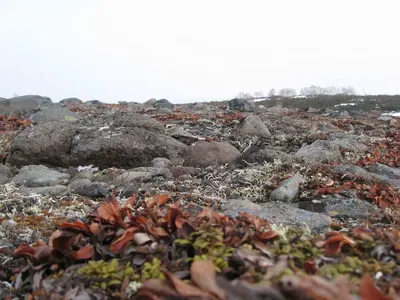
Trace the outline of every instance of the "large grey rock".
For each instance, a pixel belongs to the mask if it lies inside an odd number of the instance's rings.
[[[164,133],[164,127],[162,123],[151,117],[142,114],[125,112],[118,112],[106,116],[102,119],[102,123],[110,125],[110,129],[115,128],[139,128],[157,132]]]
[[[77,98],[71,97],[73,98],[66,98],[61,100],[60,103],[62,103],[68,105],[78,105],[83,104],[83,101]]]
[[[48,195],[53,196],[59,196],[66,192],[67,191],[67,187],[63,185],[57,185],[59,184],[51,186],[35,187],[22,187],[20,190],[21,193],[26,195],[37,194],[44,196]]]
[[[172,162],[168,159],[163,157],[157,157],[153,159],[152,162],[154,168],[170,168],[172,166]]]
[[[309,228],[312,232],[317,233],[323,232],[324,230],[328,229],[332,221],[329,216],[317,213],[306,211],[285,203],[275,202],[269,202],[261,205],[253,203],[247,200],[235,199],[227,200],[225,204],[221,207],[221,211],[233,217],[237,216],[242,212],[247,212],[263,218],[273,224],[287,226],[293,226],[305,228]]]
[[[248,116],[238,124],[237,129],[238,133],[243,136],[255,136],[266,137],[271,135],[271,133],[267,127],[261,119],[257,116],[252,114]]]
[[[125,185],[133,183],[150,181],[155,177],[159,176],[168,179],[172,179],[172,175],[168,168],[143,167],[132,169],[116,177],[114,183],[117,185]]]
[[[363,179],[371,183],[379,182],[396,186],[400,187],[400,179],[392,176],[391,178],[385,175],[391,174],[389,173],[383,174],[383,170],[380,175],[372,172],[369,172],[361,167],[350,164],[340,164],[342,165],[337,165],[331,168],[335,171],[339,173],[340,174],[347,174],[360,177],[363,177]],[[378,171],[378,167],[375,167],[376,171]],[[387,170],[388,173],[391,170]],[[373,169],[374,171],[374,166]]]
[[[336,218],[343,218],[366,219],[372,216],[378,216],[383,217],[383,212],[379,209],[377,205],[372,204],[364,200],[354,198],[350,198],[344,197],[340,195],[328,195],[320,199],[321,202],[325,204],[325,209],[330,216]]]
[[[106,197],[109,191],[107,187],[106,188],[106,184],[97,182],[92,182],[88,179],[79,179],[72,181],[69,186],[69,188],[72,192],[82,196],[95,198],[93,197]]]
[[[184,156],[187,150],[187,146],[180,142],[164,134],[148,130],[141,128],[135,127],[133,128],[126,128],[112,132],[85,130],[79,136],[79,138],[75,137],[72,143],[72,148],[70,152],[69,162],[73,165],[87,165],[92,164],[102,169],[110,167],[123,168],[127,168],[151,165],[154,157],[167,157],[174,163],[179,164],[183,162]]]
[[[15,137],[11,146],[10,151],[11,153],[7,159],[8,164],[19,166],[34,164],[45,164],[58,166],[69,167],[69,157],[72,145],[72,140],[78,130],[79,129],[66,122],[49,122],[28,128],[23,131]]]
[[[96,105],[103,104],[103,102],[99,100],[87,100],[89,101],[85,101],[84,104],[87,105]]]
[[[155,102],[153,106],[156,108],[162,108],[173,109],[174,107],[174,105],[166,99],[160,99]]]
[[[302,146],[296,153],[295,155],[303,159],[307,163],[330,163],[340,161],[342,160],[342,156],[340,151],[339,146],[331,141],[323,140],[317,140],[311,144]]]
[[[390,178],[391,179],[400,179],[400,168],[391,167],[383,164],[377,163],[371,165],[366,167],[367,170],[373,173]]]
[[[346,137],[333,139],[331,142],[336,145],[340,147],[338,148],[346,151],[357,152],[364,152],[368,150],[368,147],[364,144],[356,139],[356,136],[347,135],[347,139]]]
[[[198,137],[188,132],[181,126],[177,126],[171,128],[167,131],[170,136],[171,134],[171,136],[185,144],[190,145],[198,140]]]
[[[38,123],[51,122],[60,121],[73,122],[79,120],[80,118],[79,114],[73,112],[68,109],[57,104],[51,104],[50,106],[44,107],[39,108],[31,117],[34,123]]]
[[[127,168],[151,165],[153,159],[157,157],[165,157],[170,159],[173,163],[182,164],[188,147],[175,139],[164,134],[163,129],[156,120],[145,116],[132,115],[131,121],[126,118],[116,118],[114,122],[107,123],[102,119],[88,125],[84,122],[79,124],[73,124],[66,122],[46,122],[25,130],[15,137],[10,150],[11,154],[7,159],[8,163],[19,166],[30,164],[46,164],[63,167],[93,165],[102,169],[110,167]]]
[[[294,200],[299,190],[299,186],[303,181],[304,180],[302,176],[298,174],[296,174],[291,177],[281,182],[278,188],[273,191],[270,195],[270,201],[274,201],[291,202]]]
[[[13,175],[13,173],[11,169],[7,166],[2,164],[0,164],[0,184],[3,184],[8,183]]]
[[[226,164],[234,161],[241,156],[240,152],[233,146],[226,142],[215,142],[197,141],[190,146],[187,158],[185,164],[193,166],[206,166]]]
[[[147,106],[154,107],[154,104],[158,101],[156,100],[158,99],[152,98],[148,100],[143,103],[143,105]]]
[[[254,107],[247,101],[248,100],[235,98],[231,100],[228,103],[227,109],[233,111],[237,111],[248,112],[253,111]]]
[[[40,107],[44,107],[52,104],[51,98],[37,95],[26,95],[24,96],[19,96],[9,99],[9,103],[7,109],[3,114],[8,115],[12,115],[30,117],[31,113]]]
[[[294,163],[302,160],[291,154],[287,154],[280,149],[269,147],[264,148],[257,145],[253,145],[244,151],[239,159],[248,163],[253,163],[264,164],[265,162],[273,164],[274,160],[279,160],[283,162]]]
[[[51,186],[56,184],[64,180],[68,180],[70,176],[69,174],[59,172],[51,169],[43,165],[27,165],[20,169],[18,174],[11,179],[18,185],[22,185],[26,187],[40,187]]]
[[[0,115],[4,115],[8,116],[9,114],[9,107],[8,109],[9,103],[10,101],[8,99],[4,98],[0,98]]]

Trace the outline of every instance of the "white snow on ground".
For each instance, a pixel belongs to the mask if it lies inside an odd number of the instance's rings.
[[[383,113],[382,115],[388,116],[399,117],[400,117],[400,112],[395,112],[393,111],[389,113]]]
[[[355,103],[341,103],[336,105],[335,106],[335,107],[342,106],[354,106],[357,104]]]

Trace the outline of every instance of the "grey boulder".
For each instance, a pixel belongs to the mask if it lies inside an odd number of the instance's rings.
[[[38,123],[51,122],[60,121],[73,122],[79,120],[80,118],[79,114],[73,112],[68,109],[57,104],[52,104],[46,107],[39,108],[31,117],[34,123]]]
[[[226,142],[215,142],[197,141],[190,146],[187,158],[185,164],[192,166],[201,166],[206,167],[206,166],[226,164],[234,161],[238,159],[241,155],[239,151],[235,147],[230,144]]]
[[[69,174],[59,172],[51,169],[43,165],[27,165],[20,169],[18,174],[11,179],[18,185],[22,185],[26,187],[43,187],[55,185],[61,182],[68,180],[70,176]]]
[[[298,174],[296,174],[291,177],[281,182],[278,188],[273,191],[270,195],[270,201],[274,201],[291,202],[294,200],[299,190],[299,186],[303,181],[304,180],[302,176]]]
[[[245,136],[255,136],[266,137],[271,135],[271,133],[263,121],[256,115],[252,115],[254,114],[248,116],[238,124],[237,129],[237,131],[240,135]]]
[[[306,211],[285,203],[275,202],[270,202],[262,204],[256,204],[247,200],[235,199],[227,200],[225,204],[222,205],[221,211],[233,217],[237,216],[242,212],[246,212],[258,216],[267,220],[271,223],[276,225],[293,226],[304,228],[308,228],[315,233],[320,233],[329,228],[332,220],[329,216],[317,213]]]
[[[19,96],[12,98],[8,99],[7,102],[2,102],[4,106],[2,111],[0,111],[0,115],[13,115],[18,116],[29,117],[36,109],[50,105],[52,102],[50,98],[37,95],[27,95],[23,96]],[[5,103],[9,103],[6,106]]]
[[[66,98],[61,100],[60,103],[62,103],[68,105],[78,105],[83,104],[83,101],[77,98],[71,97],[73,98]]]

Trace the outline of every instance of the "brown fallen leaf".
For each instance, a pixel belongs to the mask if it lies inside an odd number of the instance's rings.
[[[116,223],[123,228],[127,227],[126,226],[120,214],[119,207],[117,210],[116,206],[109,202],[105,201],[103,201],[100,205],[97,211],[100,218],[112,224]]]
[[[153,241],[147,233],[140,232],[136,232],[138,233],[135,233],[133,239],[137,245],[142,245],[151,241]]]
[[[153,293],[157,295],[158,296],[172,296],[177,297],[180,295],[168,281],[157,278],[155,278],[145,281],[139,291],[139,292],[148,291]]]
[[[194,261],[191,266],[190,272],[191,276],[191,280],[199,287],[203,290],[207,291],[213,294],[218,297],[218,299],[222,300],[226,300],[226,295],[225,291],[218,286],[216,282],[216,273],[214,264],[210,261],[206,261],[200,260],[202,261]]]
[[[90,245],[86,246],[81,248],[77,251],[73,253],[73,255],[74,259],[79,260],[84,260],[89,259],[93,257],[94,251],[93,247]]]
[[[14,257],[26,257],[31,258],[35,255],[35,251],[32,247],[25,243],[21,243],[14,252]]]
[[[133,194],[130,198],[127,199],[123,205],[123,208],[133,209],[134,206],[137,200],[137,194]]]
[[[60,225],[61,229],[68,230],[79,233],[83,233],[87,235],[87,236],[91,235],[91,233],[89,225],[83,222],[77,221],[76,221],[72,223],[64,223]]]
[[[91,223],[89,227],[92,234],[96,236],[99,234],[100,228],[100,227],[99,223]]]
[[[171,283],[180,296],[187,297],[206,297],[211,298],[209,293],[204,291],[193,285],[186,283],[183,281],[175,277],[173,274],[166,270],[162,270],[163,273]]]
[[[63,232],[59,230],[54,231],[51,235],[50,235],[48,244],[49,244],[50,247],[53,247],[53,240],[56,238],[61,236],[62,234],[63,236]]]
[[[364,275],[366,276],[363,276],[360,282],[359,294],[360,294],[362,300],[393,300],[393,298],[389,296],[384,295],[381,291],[377,289],[372,279],[368,275]]]
[[[326,241],[318,243],[317,244],[318,247],[324,247],[325,251],[328,255],[335,255],[339,254],[343,245],[346,244],[350,246],[354,246],[358,243],[349,237],[343,234],[335,232],[331,232],[333,233],[329,233],[330,236]]]
[[[278,232],[271,230],[267,231],[265,231],[261,234],[260,235],[256,235],[255,238],[262,241],[268,241],[273,239],[277,237],[279,237],[280,234]]]
[[[309,299],[303,296],[311,297],[311,299],[318,300],[352,300],[352,295],[353,283],[351,283],[345,279],[328,280],[318,276],[306,276],[302,277],[294,276],[284,276],[281,280],[280,286],[282,291],[287,295],[288,294],[296,297],[295,299],[301,298],[302,299]]]
[[[136,227],[130,227],[126,229],[120,237],[111,243],[110,247],[109,247],[111,252],[115,253],[119,253],[123,251],[126,246],[133,240],[134,236],[134,232],[138,230],[138,228]]]
[[[356,227],[352,229],[352,231],[353,235],[358,238],[364,240],[372,241],[375,239],[373,239],[371,230],[368,229],[363,227]]]

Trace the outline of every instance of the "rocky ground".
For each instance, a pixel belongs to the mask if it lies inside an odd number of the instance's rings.
[[[96,100],[84,102],[72,97],[56,104],[44,96],[23,96],[10,99],[0,99],[0,253],[0,299],[246,299],[400,299],[400,233],[399,229],[400,177],[400,119],[367,111],[360,114],[333,110],[289,108],[250,103],[236,99],[226,103],[201,103],[174,105],[165,99],[136,103],[105,104]]]

